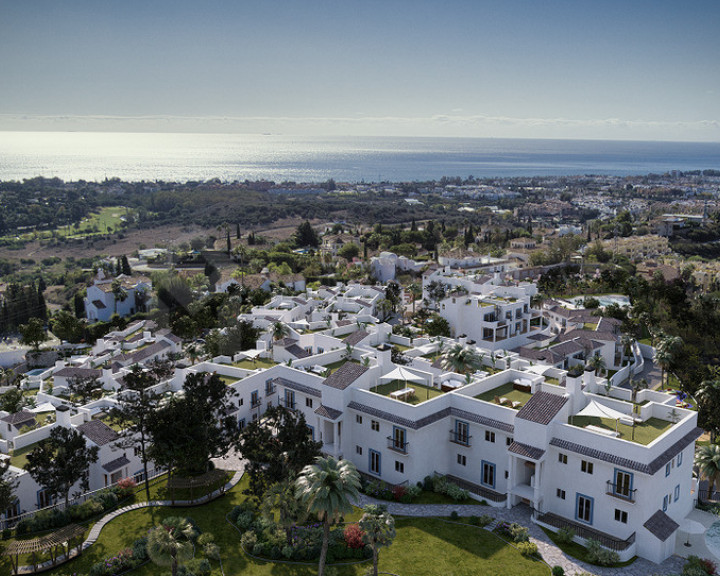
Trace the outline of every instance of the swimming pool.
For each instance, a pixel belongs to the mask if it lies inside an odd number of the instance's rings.
[[[571,302],[577,306],[583,306],[583,302],[585,298],[594,298],[598,300],[601,306],[607,306],[611,304],[617,304],[620,306],[629,306],[630,302],[627,296],[615,294],[610,294],[606,295],[596,295],[580,296],[572,299]]]
[[[709,529],[705,532],[705,542],[707,547],[712,554],[719,558],[720,558],[720,520],[711,525]]]

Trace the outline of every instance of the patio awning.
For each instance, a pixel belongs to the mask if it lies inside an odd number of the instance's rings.
[[[239,354],[246,357],[247,358],[254,359],[252,358],[257,358],[262,352],[263,351],[255,349],[251,349],[249,350],[241,351]]]
[[[402,381],[419,383],[421,384],[425,382],[425,379],[413,373],[406,369],[401,366],[398,366],[393,370],[380,378],[381,381],[385,381],[387,382],[397,380],[402,380]]]
[[[530,372],[534,374],[540,375],[544,375],[549,370],[553,369],[553,366],[541,365],[535,365],[531,366],[525,367],[525,371]]]
[[[576,416],[596,417],[612,419],[616,420],[620,418],[625,418],[630,416],[630,415],[617,411],[601,404],[594,400],[593,400],[581,411]]]

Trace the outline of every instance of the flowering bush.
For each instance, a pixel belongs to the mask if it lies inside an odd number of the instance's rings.
[[[402,497],[406,494],[406,489],[404,486],[400,485],[396,485],[392,487],[392,491],[393,497],[395,501],[400,501]]]
[[[132,477],[128,477],[119,480],[116,485],[118,489],[118,497],[123,498],[129,496],[133,493],[137,485],[136,481]]]
[[[126,548],[118,553],[103,560],[93,565],[89,572],[89,576],[113,576],[134,568],[138,566],[144,561],[144,557],[142,558],[136,557],[135,549],[135,545],[131,548]]]
[[[364,532],[359,526],[358,524],[350,524],[345,527],[344,532],[344,537],[346,545],[350,548],[353,549],[363,548],[364,546],[363,540]]]

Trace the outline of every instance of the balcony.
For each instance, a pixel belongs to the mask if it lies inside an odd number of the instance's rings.
[[[608,480],[606,484],[606,494],[623,500],[631,503],[635,503],[637,489],[630,489],[626,486],[620,485],[615,484],[612,480]]]
[[[262,402],[263,401],[259,398],[256,398],[251,400],[251,408],[259,408]]]
[[[450,441],[457,444],[468,447],[471,445],[470,440],[473,438],[470,435],[457,433],[455,430],[450,430]]]
[[[400,440],[390,436],[387,437],[388,443],[388,448],[392,450],[401,454],[408,454],[408,448],[409,442],[404,442]]]

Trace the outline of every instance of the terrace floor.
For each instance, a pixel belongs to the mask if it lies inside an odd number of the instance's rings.
[[[239,378],[222,375],[218,375],[218,376],[222,382],[229,386],[239,381],[241,379]]]
[[[610,430],[614,432],[616,429],[619,434],[618,438],[644,445],[648,445],[673,426],[672,422],[656,418],[651,418],[640,424],[636,424],[634,427],[620,423],[614,419],[582,416],[574,416],[570,418],[570,424],[579,427],[583,427],[591,425]]]
[[[519,390],[515,390],[513,387],[513,382],[509,382],[481,394],[475,396],[474,398],[492,403],[499,404],[495,399],[507,398],[508,403],[504,404],[511,408],[513,402],[517,402],[521,404],[515,408],[518,409],[525,405],[529,401],[533,394]]]
[[[412,388],[416,391],[414,395],[400,400],[411,405],[416,405],[441,395],[444,393],[441,390],[434,388],[411,382],[407,382],[400,380],[395,380],[388,383],[379,385],[370,389],[370,391],[381,395],[388,396],[393,392],[406,388]]]
[[[264,369],[269,368],[276,365],[276,362],[269,358],[257,358],[253,360],[251,359],[245,359],[241,361],[233,363],[233,366],[249,370]]]
[[[351,360],[341,359],[339,361],[323,365],[327,370],[325,376],[326,377],[338,370],[342,366],[346,363],[349,362],[356,364],[360,364],[361,363],[355,360]]]

